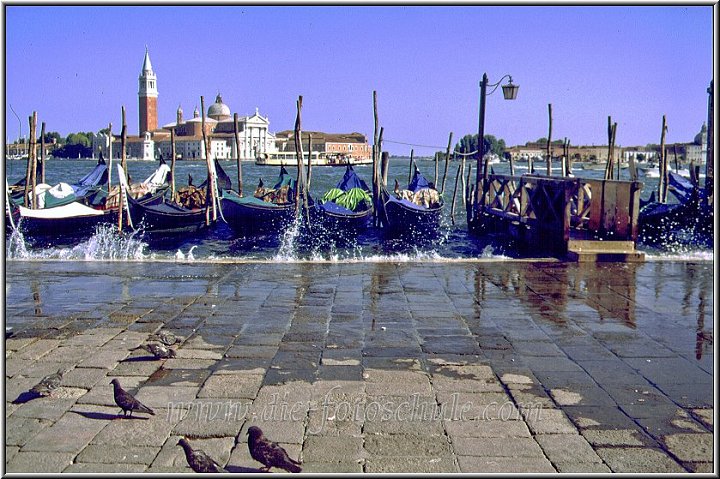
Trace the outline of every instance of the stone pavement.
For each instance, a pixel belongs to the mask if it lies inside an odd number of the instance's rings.
[[[261,466],[248,455],[246,430],[254,423],[303,463],[303,472],[713,472],[713,263],[578,264],[504,261],[416,263],[128,263],[11,261],[6,263],[6,323],[14,332],[5,341],[5,472],[190,472],[177,439],[184,436],[232,472],[254,472]],[[174,359],[149,361],[145,352],[132,350],[162,327],[183,336]],[[157,414],[120,419],[109,382],[115,378]],[[72,367],[53,397],[27,400],[27,389],[62,366]]]

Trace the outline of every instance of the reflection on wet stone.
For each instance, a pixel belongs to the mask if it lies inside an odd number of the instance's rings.
[[[670,472],[711,470],[713,465],[712,271],[690,263],[596,264],[488,262],[407,263],[95,264],[90,272],[70,262],[71,274],[56,276],[57,262],[8,262],[6,322],[15,332],[6,342],[6,464],[8,471],[33,472],[33,454],[47,454],[36,470],[87,472],[121,471],[182,472],[188,470],[176,445],[179,435],[191,437],[235,472],[259,466],[248,456],[245,431],[254,423],[304,462],[304,471],[353,472]],[[115,377],[159,415],[142,419],[118,419],[109,381]],[[173,360],[145,360],[134,349],[162,328],[184,337]],[[11,402],[60,364],[71,367],[59,389],[63,397],[35,399],[18,405]],[[102,278],[108,285],[89,296],[85,285]]]

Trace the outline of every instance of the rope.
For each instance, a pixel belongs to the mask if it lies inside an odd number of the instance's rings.
[[[432,148],[439,150],[442,150],[446,148],[446,146],[439,146],[416,144],[396,141],[384,139],[383,142],[387,142],[391,143],[417,147]],[[479,152],[477,150],[468,153],[464,153],[454,150],[450,153],[462,156],[470,156],[475,155]]]

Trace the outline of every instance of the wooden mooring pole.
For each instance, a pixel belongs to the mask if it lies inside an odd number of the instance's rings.
[[[455,222],[454,217],[455,212],[456,200],[457,192],[460,178],[463,177],[463,170],[464,160],[458,166],[452,198],[451,207],[451,222],[454,226]]]
[[[236,148],[237,179],[238,183],[238,195],[242,197],[243,191],[242,170],[240,150],[239,133],[239,122],[238,115],[239,114],[235,113],[233,118],[234,122],[234,136]]]
[[[412,176],[413,172],[414,156],[414,149],[411,149],[410,159],[409,164],[409,168],[407,184],[409,186]]]
[[[171,134],[171,174],[170,172],[171,180],[171,197],[174,202],[175,200],[176,193],[175,182],[175,177],[176,155],[175,131],[173,127],[170,132]]]
[[[548,114],[549,128],[546,149],[546,172],[547,176],[552,176],[552,114],[552,104],[548,104]]]
[[[32,151],[31,174],[31,188],[32,208],[37,208],[37,197],[35,193],[36,188],[37,184],[37,142],[36,138],[37,134],[36,130],[37,126],[37,112],[34,111],[32,117],[31,131],[32,137],[31,141],[32,143]]]
[[[374,140],[372,152],[373,168],[372,182],[373,186],[373,224],[376,228],[378,225],[379,193],[379,186],[378,171],[379,167],[378,138],[379,133],[378,126],[377,92],[374,89],[373,94],[373,105],[374,127]]]
[[[113,153],[112,148],[113,141],[112,128],[112,123],[109,123],[108,130],[108,191],[109,193],[112,185],[111,177],[112,178]]]
[[[711,80],[707,90],[708,96],[708,113],[707,128],[708,126],[707,141],[706,166],[705,172],[706,176],[705,183],[705,191],[709,202],[713,202],[714,190],[714,121],[713,84],[713,80]]]
[[[663,114],[662,123],[661,138],[660,151],[659,172],[658,199],[660,203],[665,203],[667,198],[668,177],[667,164],[667,155],[665,149],[665,141],[666,133],[668,128],[666,122],[666,116]]]
[[[212,208],[213,220],[217,219],[216,201],[215,192],[215,175],[212,174],[213,168],[211,154],[210,156],[211,150],[208,137],[206,130],[206,112],[204,106],[204,96],[200,95],[202,115],[201,120],[201,126],[204,146],[204,150],[208,174],[208,179],[206,191],[206,225],[210,225],[210,211]]]
[[[45,122],[42,122],[41,127],[41,141],[40,160],[38,164],[39,172],[40,179],[41,183],[45,183],[45,166],[46,162],[45,145],[45,126],[46,128]]]
[[[442,182],[442,186],[440,191],[440,195],[444,193],[448,171],[449,165],[450,151],[452,144],[453,132],[450,132],[449,136],[448,143],[445,155],[445,161],[444,172]],[[437,183],[435,187],[437,190]]]

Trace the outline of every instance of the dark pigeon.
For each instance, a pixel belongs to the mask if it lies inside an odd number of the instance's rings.
[[[180,342],[181,339],[171,332],[166,330],[162,330],[157,333],[152,335],[148,339],[158,341],[162,343],[167,346],[171,346]]]
[[[267,472],[272,467],[280,468],[293,473],[298,473],[302,470],[299,466],[300,462],[290,458],[285,450],[275,442],[270,441],[264,437],[261,429],[256,426],[251,426],[247,432],[249,437],[248,442],[248,446],[251,457],[266,466],[260,470]]]
[[[132,411],[144,412],[153,415],[155,415],[154,411],[141,403],[130,394],[121,388],[118,379],[113,379],[110,384],[114,385],[114,399],[116,403],[123,411],[123,416],[126,416],[129,411],[129,417],[132,417]]]
[[[62,379],[63,375],[67,372],[67,369],[61,368],[54,374],[49,375],[45,377],[37,384],[30,390],[30,392],[40,396],[49,396],[60,386]]]
[[[176,357],[176,351],[162,344],[149,343],[139,346],[143,349],[147,351],[151,354],[157,359],[165,359],[172,358]]]
[[[184,450],[187,462],[194,472],[199,473],[227,473],[228,471],[223,468],[208,455],[203,451],[199,449],[193,450],[189,443],[185,438],[181,438],[176,445],[181,445]]]

